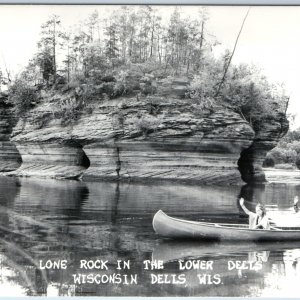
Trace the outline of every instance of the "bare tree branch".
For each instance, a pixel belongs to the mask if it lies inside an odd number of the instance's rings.
[[[287,115],[287,110],[289,105],[290,97],[288,97],[286,103],[285,112],[284,113],[286,117]]]
[[[7,78],[9,85],[11,82],[11,75],[10,71],[7,66],[6,61],[4,57],[3,53],[1,53],[5,68],[6,74],[7,74]]]
[[[244,18],[239,32],[235,42],[233,50],[226,66],[221,80],[218,87],[217,91],[214,97],[217,97],[219,95],[221,88],[225,81],[228,70],[235,52],[239,39],[240,36],[243,29],[244,25],[249,13],[251,8],[249,6],[249,8]]]

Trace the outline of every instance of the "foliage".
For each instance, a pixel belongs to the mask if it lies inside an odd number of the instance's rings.
[[[151,133],[155,131],[158,127],[161,122],[158,118],[151,116],[144,116],[137,120],[137,126],[144,136],[146,136]]]
[[[286,143],[290,143],[294,141],[299,142],[300,140],[300,128],[297,129],[292,131],[289,131],[280,142],[280,144]]]
[[[231,54],[228,50],[218,58],[215,54],[214,49],[218,42],[214,36],[206,29],[209,16],[207,8],[199,8],[197,17],[185,16],[178,7],[166,13],[161,13],[158,8],[149,6],[123,7],[114,10],[108,18],[104,19],[96,10],[82,22],[75,25],[68,30],[64,29],[59,16],[51,15],[46,22],[42,24],[37,52],[22,74],[22,78],[28,81],[28,85],[46,89],[65,91],[72,89],[76,91],[78,98],[85,104],[102,99],[110,99],[122,96],[136,94],[153,95],[157,89],[157,82],[173,76],[189,78],[191,84],[185,96],[192,99],[204,109],[211,109],[217,105],[228,107],[238,112],[257,132],[267,119],[272,119],[276,110],[285,113],[286,109],[287,98],[282,87],[270,84],[266,79],[255,67],[246,65],[230,66],[227,73],[226,80],[219,91],[220,81],[230,58]]]
[[[298,141],[294,141],[288,144],[287,143],[287,147],[292,149],[293,150],[297,152],[297,154],[300,154],[300,140]]]
[[[215,102],[214,96],[216,92],[216,88],[218,81],[219,75],[222,70],[222,65],[218,61],[211,57],[207,58],[205,65],[200,70],[198,75],[195,75],[191,83],[188,91],[186,94],[187,97],[197,100],[201,106],[205,109],[209,109],[214,106]]]
[[[42,71],[43,79],[49,84],[50,79],[53,79],[53,82],[55,82],[57,73],[57,48],[60,42],[59,39],[64,33],[60,30],[61,24],[60,17],[56,15],[52,15],[41,27],[41,38],[38,44],[39,51],[37,56],[38,58],[38,62]]]
[[[222,73],[222,65],[225,65],[227,58],[227,54],[224,57],[218,60],[210,59],[209,64],[201,69],[200,74],[194,77],[188,93],[188,97],[199,99],[200,103],[205,107],[209,106],[212,101],[217,101],[218,105],[229,106],[243,117],[247,121],[251,124],[255,131],[259,131],[260,127],[269,118],[274,117],[274,112],[279,111],[284,112],[287,99],[284,89],[269,83],[265,77],[260,72],[257,68],[242,64],[228,69],[227,80],[223,85],[216,98],[216,91],[219,84],[220,76],[219,74]],[[276,89],[276,95],[274,92]]]
[[[61,125],[66,126],[78,120],[80,117],[83,111],[83,101],[79,99],[76,99],[76,97],[71,97],[67,95],[67,97],[65,98],[61,98],[59,102],[53,103],[52,106],[53,111],[52,112],[55,118],[61,120]]]
[[[291,149],[288,149],[278,148],[277,147],[270,151],[270,153],[274,158],[276,164],[281,163],[292,163],[294,162],[297,155],[297,152]]]
[[[53,77],[55,70],[54,66],[53,57],[48,51],[49,50],[45,50],[38,53],[36,60],[37,62],[42,74],[42,79],[46,81],[47,85],[49,85],[49,83],[52,75]]]
[[[275,165],[275,160],[272,154],[268,153],[263,163],[263,167],[274,167]]]
[[[185,73],[194,72],[200,69],[204,62],[206,55],[212,52],[212,46],[216,45],[216,40],[206,29],[206,23],[208,19],[208,12],[203,8],[199,10],[199,16],[195,19],[185,18],[178,7],[164,19],[158,9],[148,6],[129,8],[125,6],[115,9],[107,19],[102,18],[96,10],[83,22],[68,30],[64,29],[59,16],[51,15],[46,22],[42,24],[36,59],[36,64],[40,69],[41,78],[47,85],[51,85],[60,71],[64,75],[67,82],[71,82],[79,71],[87,78],[99,79],[99,73],[103,75],[117,68],[134,64],[153,66],[158,66],[162,70],[170,70],[176,74],[184,71]]]
[[[11,82],[11,76],[10,71],[6,68],[8,67],[5,67],[6,75],[4,75],[4,73],[0,68],[0,92],[2,89],[2,87],[8,87]]]
[[[82,112],[79,106],[72,106],[74,107],[66,108],[62,109],[61,112],[61,124],[65,126],[66,126],[75,121],[78,120]]]
[[[38,94],[36,88],[29,85],[28,84],[27,82],[22,79],[18,79],[10,86],[9,91],[9,101],[14,104],[16,112],[17,115],[20,116],[25,113],[31,108],[35,105],[38,99]]]
[[[117,25],[113,23],[106,28],[106,32],[107,38],[105,46],[105,53],[108,58],[112,63],[113,68],[114,66],[114,64],[119,56],[119,50],[117,46],[118,41],[117,32]]]
[[[282,139],[274,149],[273,149],[268,153],[264,162],[264,166],[268,167],[268,162],[270,158],[274,160],[275,165],[282,164],[290,164],[295,165],[299,168],[300,146],[300,128],[292,131],[289,131],[286,136],[282,138]]]
[[[107,73],[106,72],[110,70],[110,65],[105,56],[104,56],[97,51],[96,52],[96,48],[91,48],[86,50],[85,56],[83,60],[84,66],[84,73],[85,77],[90,78],[90,81],[94,82],[96,84],[100,82],[102,77],[104,76],[102,75]]]

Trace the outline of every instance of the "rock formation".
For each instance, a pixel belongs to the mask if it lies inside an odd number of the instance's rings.
[[[288,124],[284,116],[278,112],[259,129],[255,131],[250,124],[232,109],[216,104],[207,107],[196,100],[184,98],[189,79],[183,78],[167,78],[154,83],[148,78],[141,78],[141,89],[156,91],[146,96],[138,92],[134,96],[120,97],[113,100],[100,98],[82,108],[78,104],[78,95],[81,91],[58,93],[43,93],[43,103],[30,110],[27,115],[20,119],[13,131],[12,138],[22,156],[23,164],[19,169],[11,174],[22,176],[42,176],[60,178],[74,178],[81,177],[87,180],[171,180],[201,184],[233,184],[242,183],[241,177],[245,182],[260,182],[265,180],[261,167],[265,154],[275,146],[279,139],[288,130]]]
[[[147,180],[153,179],[160,180],[168,179],[209,184],[216,183],[234,183],[241,182],[237,164],[241,152],[250,146],[254,137],[254,133],[250,125],[237,114],[222,107],[214,107],[214,109],[203,109],[200,104],[189,99],[181,99],[174,94],[168,97],[156,96],[122,98],[100,102],[91,114],[84,113],[79,120],[65,126],[61,125],[61,121],[51,117],[42,127],[37,121],[37,117],[42,114],[41,107],[32,110],[29,116],[19,121],[13,132],[13,140],[22,156],[23,162],[22,166],[15,174],[25,176],[34,175],[56,177],[76,177],[82,175],[84,179],[103,179],[116,180],[120,179]],[[49,112],[42,111],[46,116]]]
[[[112,126],[110,133],[106,128],[97,128],[99,138],[88,144],[83,148],[91,162],[91,167],[83,174],[84,178],[97,178],[146,180],[153,179],[168,179],[209,184],[216,183],[236,183],[240,181],[240,174],[237,167],[237,163],[241,151],[249,147],[252,141],[254,133],[251,127],[235,113],[220,109],[213,112],[201,109],[197,104],[192,104],[189,100],[167,99],[148,97],[148,99],[127,101],[113,116],[105,116],[116,120],[107,123],[115,124],[115,130]]]
[[[7,101],[7,95],[4,93],[0,93],[0,172],[6,172],[14,170],[18,168],[21,164],[21,157],[19,153],[14,144],[10,142],[10,135],[13,127],[16,121],[13,117],[12,110],[11,112],[12,107]]]
[[[280,139],[287,133],[289,126],[288,120],[287,120],[285,115],[279,110],[276,104],[274,105],[273,115],[268,118],[265,122],[260,124],[260,127],[256,129],[256,133],[252,145],[248,148],[243,150],[240,158],[238,162],[239,168],[242,178],[245,182],[252,183],[258,183],[265,182],[266,178],[263,170],[262,169],[262,165],[268,151],[269,151],[275,147]]]

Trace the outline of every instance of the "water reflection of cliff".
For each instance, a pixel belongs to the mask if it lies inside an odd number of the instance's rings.
[[[55,180],[0,178],[0,217],[0,229],[1,233],[0,244],[0,271],[4,280],[0,285],[2,294],[4,286],[19,289],[20,295],[44,295],[53,296],[57,295],[132,296],[164,296],[231,295],[235,289],[236,295],[243,295],[234,282],[239,274],[227,274],[222,268],[228,259],[247,259],[262,256],[258,248],[248,246],[244,249],[230,249],[225,245],[214,245],[213,251],[205,253],[204,257],[214,259],[219,262],[221,267],[217,271],[224,274],[224,284],[218,288],[196,285],[193,272],[187,274],[190,285],[186,287],[175,285],[151,285],[149,275],[143,268],[142,261],[151,258],[151,254],[156,246],[161,244],[160,239],[154,235],[151,224],[153,213],[161,208],[172,215],[182,216],[195,220],[207,219],[212,220],[236,220],[240,216],[236,200],[240,192],[240,187],[201,187],[178,185],[153,185],[118,183],[88,183],[72,181],[59,181]],[[117,259],[131,261],[131,269],[123,274],[135,273],[139,275],[138,285],[98,285],[92,284],[74,285],[72,274],[81,273],[88,274],[94,271],[78,269],[80,259],[101,259],[109,261],[109,269],[105,274],[113,274]],[[277,203],[278,198],[269,188],[261,189],[247,187],[242,190],[248,193],[247,199],[253,199],[253,203],[260,197],[260,202]],[[251,286],[261,287],[259,280],[263,280],[264,275],[273,273],[268,268],[261,273],[241,273],[247,276],[247,281],[243,276],[241,286],[251,295]],[[39,260],[54,260],[63,259],[68,260],[68,270],[39,270]],[[273,253],[271,249],[260,249],[271,252],[267,262],[275,269],[281,270],[283,263],[283,249]],[[195,257],[204,255],[198,252],[210,248],[203,242],[201,246],[184,248],[183,251]],[[171,263],[163,272],[170,274],[175,271]],[[178,245],[166,247],[172,250],[173,255],[177,253]],[[291,190],[289,196],[296,191]],[[276,198],[269,198],[271,194]]]
[[[1,192],[1,225],[0,229],[2,233],[0,241],[1,257],[1,271],[2,275],[8,273],[10,278],[6,282],[14,283],[16,287],[22,287],[21,291],[25,295],[34,295],[45,294],[48,284],[47,274],[39,269],[39,259],[42,258],[60,257],[64,258],[70,254],[62,249],[70,242],[70,247],[76,238],[73,234],[67,234],[69,227],[67,226],[71,219],[79,216],[81,208],[88,194],[88,189],[83,185],[73,182],[57,182],[49,180],[32,180],[9,178],[1,178],[0,184]],[[0,290],[4,293],[6,289],[2,288]]]
[[[135,240],[135,233],[128,226],[131,222],[126,215],[119,219],[118,209],[120,197],[120,190],[118,185],[111,184],[102,186],[103,190],[97,188],[93,190],[92,201],[87,205],[89,197],[89,190],[85,183],[80,182],[47,180],[23,179],[19,182],[12,178],[8,178],[1,182],[2,195],[7,195],[1,198],[2,207],[1,214],[1,230],[4,234],[0,240],[1,258],[1,271],[2,277],[9,273],[6,282],[14,282],[13,286],[21,287],[22,295],[43,295],[57,293],[57,295],[75,295],[89,292],[90,287],[79,287],[75,289],[72,280],[71,274],[76,272],[80,259],[87,258],[95,259],[101,255],[101,259],[115,262],[118,257],[122,259],[125,255],[129,260],[128,251],[134,257],[140,250],[127,240]],[[40,272],[39,268],[39,260],[67,259],[69,263],[68,270],[49,271]],[[91,288],[94,295],[108,295],[112,293],[111,285],[107,290],[93,287]],[[9,190],[13,183],[17,183],[17,188]]]
[[[249,204],[254,206],[258,203],[264,204],[268,206],[275,206],[280,209],[284,209],[293,206],[293,200],[296,195],[299,195],[300,185],[277,184],[255,185],[245,184],[247,185],[242,186],[239,195],[238,193],[238,198],[243,197]]]

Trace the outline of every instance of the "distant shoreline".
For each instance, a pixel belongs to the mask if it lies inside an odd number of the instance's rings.
[[[264,173],[265,171],[266,178],[269,183],[280,183],[299,184],[300,186],[300,170],[288,170],[284,169],[268,168],[263,168]]]

